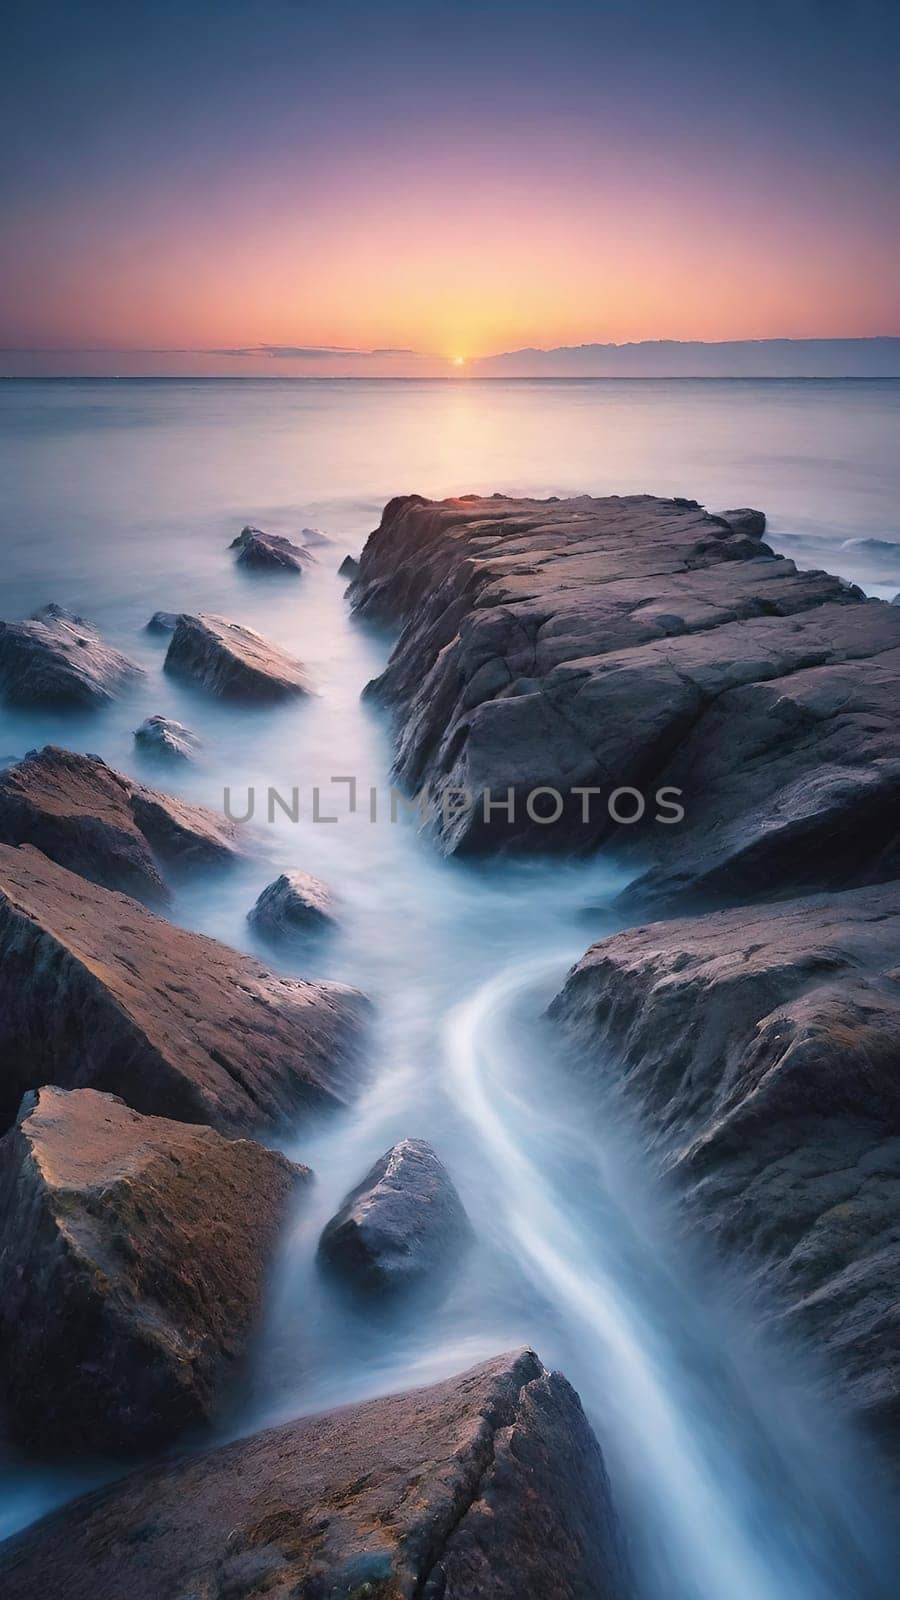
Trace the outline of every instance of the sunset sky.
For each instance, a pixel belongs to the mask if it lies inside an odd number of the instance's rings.
[[[519,347],[664,338],[714,340],[900,333],[897,262],[900,233],[900,117],[896,90],[900,9],[870,0],[734,0],[734,4],[476,0],[7,0],[4,79],[0,331],[3,372],[393,373],[452,371],[451,361]]]

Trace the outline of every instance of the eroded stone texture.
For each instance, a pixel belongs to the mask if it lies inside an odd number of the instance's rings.
[[[360,1079],[359,1046],[368,1008],[360,994],[342,985],[276,977],[258,962],[211,939],[174,926],[124,895],[111,893],[62,868],[31,847],[0,846],[0,1125],[10,1125],[25,1090],[50,1083],[69,1088],[88,1086],[117,1094],[136,1110],[242,1133],[293,1125],[302,1112],[347,1103]]]
[[[223,618],[207,615],[193,616],[184,614],[178,617],[165,660],[165,669],[174,675],[191,681],[220,697],[252,702],[269,702],[310,693],[310,684],[303,664],[252,630]]]
[[[639,496],[536,501],[470,497],[437,503],[411,496],[390,502],[365,548],[351,595],[360,614],[405,625],[387,668],[368,691],[392,709],[396,720],[398,777],[410,791],[431,788],[435,831],[444,850],[586,849],[606,840],[630,844],[650,869],[640,888],[645,897],[697,887],[734,896],[825,882],[840,886],[898,872],[900,614],[823,571],[802,572],[760,542],[761,515],[744,510],[714,518],[694,502]],[[647,798],[646,819],[635,828],[615,826],[606,799],[621,786],[637,787]],[[562,818],[548,827],[527,815],[526,797],[538,788],[556,789],[566,798]],[[655,822],[654,794],[661,784],[682,787],[686,818],[675,827]],[[481,796],[505,801],[511,788],[517,805],[514,825],[499,806],[485,819]],[[455,789],[477,797],[468,810],[439,804]],[[861,819],[851,840],[845,825],[850,815]]]
[[[649,925],[603,940],[588,951],[551,1007],[551,1014],[579,1044],[587,1069],[623,1083],[695,1219],[725,1251],[743,1258],[755,1279],[795,1326],[830,1355],[843,1392],[896,1447],[900,1404],[900,1039],[900,883]]]
[[[470,1223],[451,1177],[431,1146],[422,1140],[404,1139],[383,1155],[346,1199],[324,1230],[319,1245],[319,1256],[360,1287],[380,1292],[397,1292],[427,1281],[435,1282],[452,1268],[471,1235]]]
[[[227,1139],[207,1128],[137,1114],[111,1095],[45,1087],[25,1098],[17,1123],[0,1141],[0,1326],[6,1414],[18,1439],[40,1454],[57,1452],[134,1454],[164,1444],[186,1428],[211,1421],[245,1351],[259,1311],[267,1269],[280,1231],[308,1172],[253,1141]]]
[[[0,691],[7,700],[18,705],[52,704],[98,707],[111,702],[123,687],[143,674],[141,668],[105,643],[95,627],[65,608],[50,603],[24,622],[0,622]]]
[[[141,1472],[68,1508],[0,1547],[0,1580],[5,1600],[45,1600],[48,1593],[78,1600],[156,1600],[163,1596],[287,1600],[415,1600],[629,1600],[633,1593],[601,1452],[572,1388],[528,1351],[505,1355],[431,1387],[293,1422],[194,1459]]]
[[[240,852],[238,829],[218,814],[149,788],[112,769],[100,757],[83,755],[51,745],[0,773],[0,841],[9,844],[31,844],[62,865],[103,886],[131,894],[148,903],[164,902],[169,897],[163,868],[222,864],[234,860]]]

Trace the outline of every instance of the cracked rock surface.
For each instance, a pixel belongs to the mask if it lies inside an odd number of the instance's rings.
[[[0,1547],[0,1582],[5,1600],[43,1600],[50,1592],[76,1600],[155,1600],[182,1597],[309,1600],[623,1600],[632,1595],[602,1455],[573,1390],[560,1375],[547,1372],[532,1351],[502,1356],[429,1388],[379,1399],[288,1424],[180,1463],[152,1468],[76,1503]]]
[[[625,1084],[662,1162],[682,1193],[692,1222],[709,1233],[727,1255],[741,1257],[772,1304],[817,1347],[827,1353],[841,1390],[896,1452],[900,1411],[900,1312],[895,1291],[900,1271],[900,882],[649,925],[602,940],[582,957],[550,1011],[578,1045],[587,1072]]]
[[[178,928],[126,896],[99,887],[57,865],[34,848],[0,845],[0,1121],[8,1127],[26,1090],[50,1083],[66,1088],[91,1087],[120,1095],[135,1110],[241,1133],[278,1128],[307,1111],[346,1103],[360,1082],[359,1047],[368,1007],[361,994],[340,984],[277,977],[256,961],[210,938]]]
[[[745,509],[714,516],[692,501],[636,496],[539,501],[469,497],[435,503],[414,495],[390,502],[363,552],[350,594],[358,614],[403,625],[388,667],[368,690],[395,715],[398,778],[413,793],[428,785],[438,801],[453,789],[517,800],[514,824],[496,812],[485,820],[482,805],[437,816],[434,827],[445,851],[587,849],[607,839],[633,847],[648,869],[639,890],[647,900],[699,888],[739,898],[784,889],[882,880],[900,872],[898,722],[900,718],[900,612],[824,571],[800,571],[761,541],[762,514]],[[619,786],[635,786],[650,799],[659,785],[683,787],[686,819],[676,827],[653,823],[654,806],[634,829],[611,823],[604,799]],[[565,812],[552,827],[528,818],[524,799],[540,786],[560,790]],[[598,790],[586,803],[576,788]]]

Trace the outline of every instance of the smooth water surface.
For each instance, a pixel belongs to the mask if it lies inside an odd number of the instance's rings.
[[[346,552],[358,553],[385,500],[397,492],[656,492],[694,495],[714,509],[750,503],[769,512],[772,543],[808,564],[829,566],[886,598],[900,587],[894,451],[900,383],[275,382],[71,382],[0,384],[0,523],[3,541],[3,616],[15,618],[52,599],[81,612],[146,669],[146,678],[110,710],[90,714],[0,713],[0,757],[52,741],[94,752],[140,777],[221,809],[226,785],[238,813],[256,791],[252,855],[244,865],[182,883],[171,913],[179,922],[256,953],[283,971],[342,978],[372,995],[377,1011],[366,1077],[353,1110],[297,1131],[287,1148],[317,1173],[282,1250],[252,1362],[219,1436],[447,1374],[508,1347],[528,1342],[576,1384],[600,1436],[626,1522],[644,1600],[861,1600],[890,1593],[891,1556],[875,1489],[877,1471],[825,1400],[813,1356],[775,1346],[741,1285],[687,1246],[621,1106],[570,1070],[542,1011],[586,945],[621,926],[618,870],[608,861],[465,866],[440,860],[407,820],[389,821],[390,733],[359,693],[385,661],[391,641],[349,618],[336,568]],[[389,1310],[359,1305],[318,1274],[314,1248],[323,1223],[376,1157],[403,1135],[431,1139],[459,1185],[478,1240],[447,1292]],[[304,659],[316,686],[315,698],[275,709],[229,709],[163,675],[164,644],[141,631],[154,609],[215,611],[252,626]],[[253,941],[245,916],[263,885],[288,865],[324,876],[340,899],[340,932],[308,955],[279,956]],[[235,568],[228,544],[246,521],[295,536],[311,525],[329,536],[304,578],[251,576]],[[0,1529],[6,1534],[94,1479],[101,1468],[49,1471],[10,1462],[0,1482]],[[135,756],[131,731],[152,711],[184,720],[205,740],[202,758],[191,769],[160,769]],[[266,815],[266,788],[298,792],[299,820]],[[357,810],[347,807],[348,776],[358,780]]]

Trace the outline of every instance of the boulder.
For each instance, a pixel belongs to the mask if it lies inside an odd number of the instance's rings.
[[[338,569],[338,575],[351,579],[356,577],[359,572],[359,563],[357,559],[348,554],[341,563]]]
[[[301,535],[304,545],[309,547],[330,545],[334,542],[332,538],[320,530],[313,528],[302,528]]]
[[[188,1600],[188,1596],[238,1600],[339,1600],[413,1600],[630,1600],[633,1592],[602,1454],[575,1393],[563,1377],[546,1371],[532,1352],[507,1354],[433,1386],[300,1419],[182,1462],[157,1465],[82,1499],[0,1546],[0,1582],[5,1600],[123,1600]]]
[[[4,1354],[6,1412],[17,1440],[44,1454],[65,1448],[88,1453],[133,1454],[166,1443],[186,1428],[208,1422],[215,1415],[257,1320],[266,1274],[280,1230],[309,1172],[253,1141],[226,1139],[209,1128],[136,1113],[111,1094],[44,1087],[24,1099],[17,1123],[0,1141],[0,1344]]]
[[[366,545],[349,595],[358,614],[404,626],[386,670],[366,691],[390,709],[397,729],[397,779],[412,795],[427,789],[433,833],[444,851],[583,851],[613,839],[670,892],[666,874],[734,898],[825,881],[839,888],[900,873],[896,819],[900,785],[900,612],[826,573],[800,570],[759,540],[760,513],[712,517],[695,502],[638,496],[539,501],[468,497],[435,503],[409,495],[390,503]],[[677,824],[655,795],[667,787],[680,788],[684,818]],[[639,791],[624,805],[609,802],[620,787]],[[639,814],[633,827],[615,819]],[[640,893],[654,893],[648,876]]]
[[[278,570],[302,573],[314,559],[309,551],[292,543],[288,538],[246,526],[229,547],[238,550],[237,564],[258,570]]]
[[[900,883],[895,883],[655,924],[606,938],[588,951],[551,1007],[551,1014],[577,1044],[586,1070],[624,1085],[651,1135],[660,1164],[677,1184],[693,1221],[726,1253],[739,1256],[769,1305],[831,1357],[839,1391],[897,1447],[900,1412],[900,1307],[896,1292],[900,1268]]]
[[[165,659],[165,670],[177,677],[191,681],[219,696],[242,701],[268,702],[311,693],[311,687],[302,664],[249,628],[219,617],[182,615],[178,619]]]
[[[0,773],[0,842],[16,845],[31,844],[62,865],[96,883],[131,894],[146,902],[157,903],[169,898],[161,866],[204,866],[233,861],[239,852],[237,827],[213,812],[143,786],[112,769],[97,756],[82,755],[54,746],[48,746]]]
[[[198,736],[184,725],[156,713],[148,718],[134,731],[135,744],[142,752],[170,760],[190,760],[201,747],[202,743]]]
[[[170,635],[175,631],[179,618],[179,614],[163,611],[156,611],[145,626],[145,632],[160,635]]]
[[[51,604],[34,613],[30,619],[22,622],[0,622],[0,691],[9,702],[19,705],[54,704],[95,707],[110,703],[127,683],[142,675],[142,669],[103,641],[95,627],[64,608]]]
[[[248,921],[259,934],[271,940],[287,941],[322,932],[335,926],[334,900],[328,885],[311,874],[298,870],[294,870],[281,875],[263,890],[248,915]]]
[[[134,1110],[190,1122],[205,1122],[231,1134],[293,1127],[303,1112],[346,1103],[359,1081],[358,1051],[368,1008],[360,995],[342,985],[278,978],[254,960],[211,939],[174,926],[127,897],[99,887],[62,868],[31,847],[0,847],[0,1127],[11,1124],[24,1091],[49,1083],[68,1088],[88,1086],[120,1095]]]
[[[347,1278],[364,1288],[381,1291],[400,1290],[446,1273],[472,1234],[470,1224],[452,1180],[430,1145],[420,1140],[404,1139],[383,1155],[346,1199],[323,1231],[319,1245],[319,1258],[341,1271]]]

